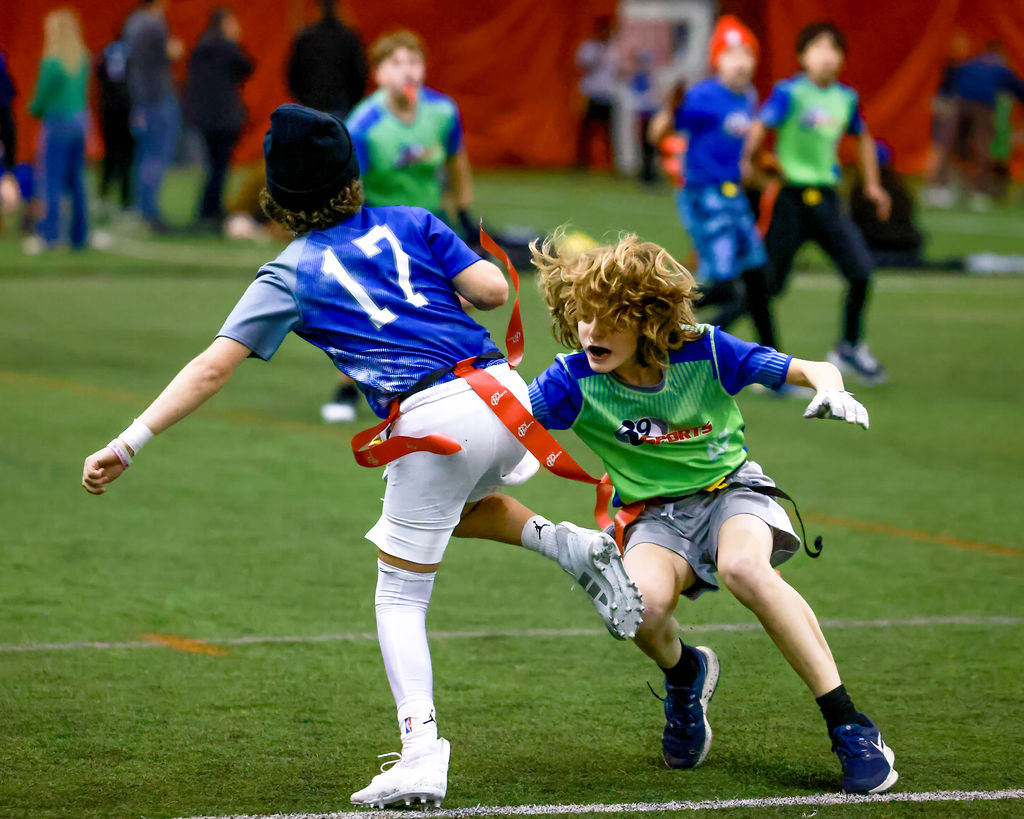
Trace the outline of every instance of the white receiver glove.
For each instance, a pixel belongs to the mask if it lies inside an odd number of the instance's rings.
[[[859,425],[866,431],[869,427],[869,418],[867,410],[850,392],[832,389],[825,389],[817,392],[803,414],[804,418],[818,418],[839,420]]]

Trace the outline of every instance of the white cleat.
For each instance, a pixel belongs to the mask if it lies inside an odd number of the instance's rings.
[[[381,765],[381,773],[375,777],[367,787],[352,794],[349,800],[355,805],[373,808],[381,808],[397,804],[411,805],[417,803],[439,807],[446,794],[450,751],[450,744],[446,739],[440,738],[422,750],[408,751],[396,760],[389,760]]]
[[[615,541],[603,532],[583,528],[568,522],[561,522],[556,527],[556,539],[559,547],[558,564],[576,580],[589,596],[611,634],[621,640],[633,638],[642,620],[643,608],[641,593],[625,571]]]

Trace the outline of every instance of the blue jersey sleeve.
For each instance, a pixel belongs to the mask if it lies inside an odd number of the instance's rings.
[[[251,284],[230,314],[217,335],[233,339],[251,349],[253,355],[268,361],[277,350],[289,332],[301,324],[301,314],[293,293],[277,273],[264,267],[264,272]]]
[[[776,390],[784,383],[792,357],[778,352],[770,347],[762,346],[741,340],[715,327],[712,331],[711,343],[714,354],[714,362],[719,380],[723,387],[730,395],[734,395],[747,386],[757,383]]]
[[[846,133],[853,136],[859,136],[865,129],[865,123],[862,112],[859,96],[856,92],[852,92],[853,96],[851,103],[851,113],[849,122],[846,129]]]
[[[673,116],[673,126],[675,131],[688,131],[692,123],[692,108],[687,104],[688,100],[684,99],[683,103],[675,109]]]
[[[999,78],[999,88],[1004,91],[1013,95],[1024,105],[1024,81],[1009,68],[1004,66]]]
[[[462,147],[463,141],[463,130],[460,111],[455,106],[445,137],[445,144],[446,156],[450,158],[456,155]]]
[[[575,421],[582,407],[582,394],[576,381],[565,367],[561,355],[559,359],[534,379],[529,387],[529,395],[533,414],[543,426],[549,429],[569,429]]]
[[[791,103],[791,97],[787,83],[781,82],[774,86],[769,96],[762,106],[758,115],[760,120],[769,128],[778,128],[785,120],[788,115]]]
[[[445,278],[450,279],[481,259],[448,225],[428,211],[418,209],[425,219],[426,241]]]

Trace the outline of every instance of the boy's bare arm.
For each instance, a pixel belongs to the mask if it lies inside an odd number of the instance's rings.
[[[876,146],[874,139],[865,127],[859,136],[858,141],[858,147],[859,161],[864,181],[864,193],[867,199],[875,204],[877,214],[879,219],[883,221],[888,220],[891,209],[891,200],[889,195],[881,185]]]
[[[481,259],[454,276],[452,282],[457,293],[476,308],[483,310],[492,310],[502,305],[507,301],[509,291],[508,284],[502,271],[491,262]]]
[[[457,210],[464,210],[470,207],[473,201],[473,182],[471,168],[465,146],[447,161],[446,165],[449,176],[449,182],[452,202]]]
[[[154,434],[158,434],[194,411],[223,387],[235,370],[249,355],[251,350],[239,342],[219,336],[207,349],[183,368],[138,419]],[[109,483],[117,478],[126,468],[126,463],[109,445],[87,457],[83,469],[83,487],[92,494],[104,494]],[[123,443],[130,460],[136,453],[129,444]]]
[[[656,146],[667,136],[673,132],[672,112],[666,108],[662,108],[652,118],[648,126],[646,137],[649,143]]]
[[[838,368],[826,361],[812,361],[793,358],[790,363],[786,378],[786,383],[798,386],[809,387],[818,390],[829,389],[844,390],[845,388],[842,376]]]
[[[763,143],[768,128],[759,120],[754,120],[751,125],[743,144],[740,163],[741,178],[745,181],[751,180],[755,175],[752,161]]]

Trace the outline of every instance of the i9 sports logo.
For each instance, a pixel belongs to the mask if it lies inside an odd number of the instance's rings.
[[[645,417],[635,420],[623,420],[615,433],[615,438],[621,442],[637,446],[645,443],[656,445],[690,440],[710,434],[713,430],[713,424],[708,421],[699,426],[669,431],[669,425],[665,420],[656,418]]]

